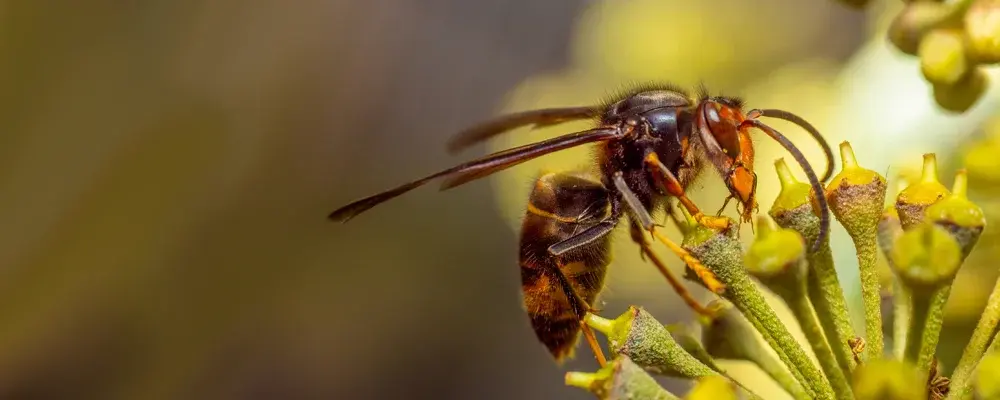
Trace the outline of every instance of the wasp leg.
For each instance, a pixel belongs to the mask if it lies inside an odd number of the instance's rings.
[[[554,244],[548,248],[549,253],[555,256],[560,256],[570,251],[578,249],[591,244],[604,237],[614,229],[617,224],[618,218],[601,222],[571,237]]]
[[[590,327],[583,322],[587,313],[597,314],[597,310],[593,309],[578,293],[573,287],[568,279],[560,268],[553,268],[555,275],[558,279],[563,290],[573,307],[574,311],[579,318],[581,324],[581,328],[587,341],[593,352],[595,357],[602,368],[606,365],[607,361],[602,349],[597,341],[596,337]]]
[[[686,227],[687,223],[682,216],[678,216],[676,212],[676,205],[668,202],[665,207],[666,218],[670,218],[674,223],[677,227],[683,231]]]
[[[657,230],[652,218],[634,193],[627,185],[619,171],[613,175],[613,182],[622,197],[635,220],[633,223],[637,223],[645,230],[650,232],[653,237],[667,246],[672,252],[683,260],[695,273],[707,288],[713,292],[719,294],[723,293],[725,287],[711,271],[686,250],[672,241]]]
[[[734,197],[735,196],[730,195],[728,196],[727,196],[723,204],[718,211],[716,215],[717,217],[721,217],[724,211],[728,204]]]
[[[705,215],[686,195],[683,187],[677,178],[659,159],[655,152],[651,152],[643,161],[656,172],[655,177],[667,191],[671,195],[678,198],[679,202],[684,206],[697,222],[705,226],[716,229],[724,229],[729,227],[729,219],[721,217],[714,217]]]
[[[674,274],[668,269],[666,265],[653,251],[651,247],[651,243],[646,240],[641,227],[634,223],[631,223],[631,237],[640,247],[642,254],[648,257],[666,279],[673,289],[684,301],[690,308],[699,314],[707,316],[713,316],[713,312],[700,304]]]

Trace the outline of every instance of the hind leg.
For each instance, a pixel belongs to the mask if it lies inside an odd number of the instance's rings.
[[[691,309],[699,314],[709,316],[713,314],[709,309],[701,305],[674,274],[668,269],[666,265],[653,251],[651,247],[651,243],[647,241],[643,233],[643,229],[633,222],[630,231],[632,240],[640,246],[641,254],[652,262],[666,279],[673,289]]]

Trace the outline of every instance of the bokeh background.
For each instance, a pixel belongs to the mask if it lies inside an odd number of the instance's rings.
[[[489,151],[570,131],[580,124],[508,135],[459,156],[447,155],[441,144],[455,131],[499,112],[546,106],[588,104],[632,82],[664,80],[687,86],[705,83],[713,92],[746,96],[751,107],[786,108],[811,120],[833,144],[849,139],[862,163],[893,178],[917,170],[922,152],[938,152],[946,185],[955,168],[969,165],[973,189],[989,215],[1000,216],[1000,159],[1000,122],[1000,92],[995,86],[968,112],[959,116],[937,110],[915,59],[898,53],[885,41],[885,26],[900,4],[884,0],[861,12],[828,0],[689,1],[617,0],[379,0],[105,1],[3,0],[0,11],[0,399],[356,399],[385,398],[508,399],[591,398],[585,391],[562,386],[564,371],[596,369],[587,349],[566,365],[556,366],[535,338],[522,311],[516,260],[517,226],[528,189],[539,169],[580,167],[580,151],[550,156],[442,195],[432,187],[404,196],[344,225],[329,223],[325,214],[341,204]],[[637,260],[638,250],[622,239],[601,308],[615,316],[630,304],[643,305],[663,322],[691,322],[692,316],[653,269]],[[953,291],[947,334],[960,338],[973,326],[996,274],[994,237],[986,236],[958,279],[971,290]],[[766,211],[777,192],[770,164],[783,155],[778,145],[759,139],[760,204]],[[857,310],[856,264],[850,240],[838,225],[833,238],[842,279]],[[695,188],[695,201],[714,211],[721,204],[724,185],[708,173]],[[776,122],[815,161],[823,154],[805,135]],[[751,387],[770,390],[747,365],[723,364],[754,380]],[[684,382],[664,381],[671,389],[684,390]]]

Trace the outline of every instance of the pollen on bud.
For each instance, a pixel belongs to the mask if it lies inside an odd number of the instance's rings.
[[[961,31],[953,29],[935,29],[924,36],[919,45],[918,54],[920,59],[921,71],[927,80],[937,85],[953,85],[966,75],[969,69],[969,64],[966,59],[964,43]]]
[[[1000,0],[978,0],[973,3],[965,14],[964,27],[971,53],[977,61],[984,63],[995,63],[1000,62]]]
[[[593,394],[598,398],[604,400],[648,399],[667,400],[680,399],[666,390],[657,383],[655,379],[626,356],[620,356],[609,362],[606,366],[595,373],[579,372],[568,372],[565,376],[565,385],[581,388]]]
[[[831,210],[852,237],[870,233],[877,229],[877,223],[882,214],[886,190],[886,179],[876,172],[863,168],[858,164],[852,148],[847,141],[840,143],[840,149],[843,167],[841,172],[832,179],[826,191]]]
[[[853,385],[854,393],[858,400],[923,400],[927,398],[926,384],[921,382],[920,375],[914,365],[897,360],[885,358],[881,359],[875,359],[859,365],[854,374]]]
[[[963,168],[956,173],[951,194],[927,209],[926,218],[949,231],[962,248],[963,258],[969,254],[977,242],[986,224],[986,220],[982,209],[967,198],[967,172]]]
[[[923,168],[920,180],[912,184],[898,194],[895,206],[904,230],[906,230],[924,221],[926,209],[948,195],[950,191],[937,180],[937,162],[935,154],[929,153],[923,156]]]
[[[961,264],[961,250],[958,244],[945,229],[930,223],[923,223],[905,232],[898,238],[892,251],[892,265],[903,282],[913,289],[933,290],[943,286],[950,285],[958,271]]]

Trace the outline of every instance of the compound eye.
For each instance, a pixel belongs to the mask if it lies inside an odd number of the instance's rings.
[[[735,161],[739,155],[741,150],[738,130],[739,120],[739,114],[731,107],[712,101],[704,107],[704,119],[712,136],[718,144],[727,157]]]

